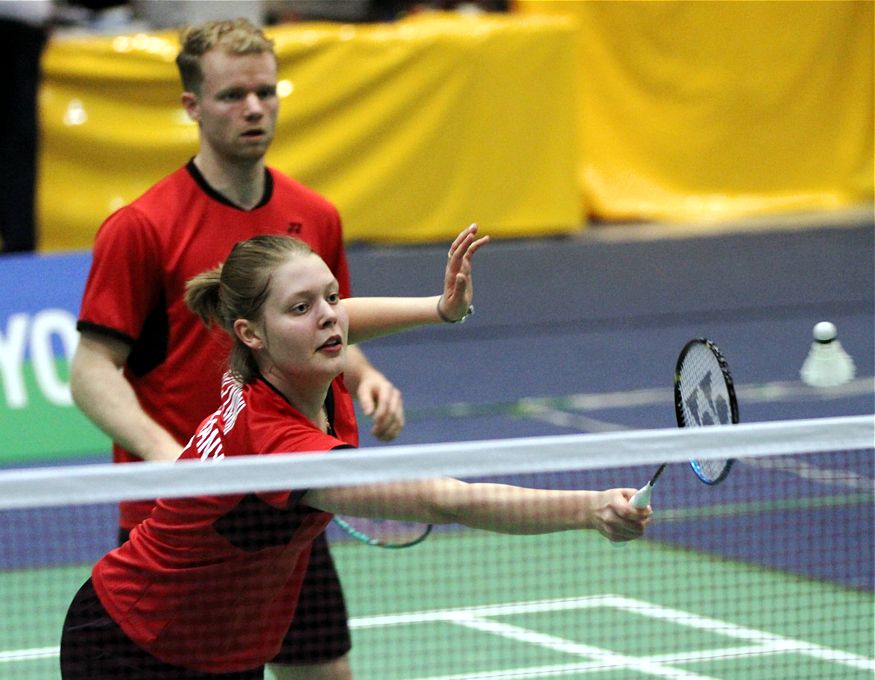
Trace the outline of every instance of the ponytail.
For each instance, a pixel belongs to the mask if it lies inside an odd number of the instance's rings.
[[[202,321],[208,328],[216,323],[223,327],[220,305],[221,276],[223,267],[221,264],[215,268],[202,273],[189,280],[185,286],[185,303]]]

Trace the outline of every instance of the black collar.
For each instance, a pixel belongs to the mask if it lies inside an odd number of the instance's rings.
[[[246,210],[234,203],[221,193],[212,187],[206,180],[195,164],[193,158],[187,163],[186,168],[190,175],[205,193],[213,199],[227,206],[240,210]],[[264,192],[258,204],[251,209],[254,210],[262,207],[270,201],[273,191],[273,181],[271,173],[266,167],[264,171],[265,179]]]
[[[334,436],[335,432],[333,424],[334,420],[334,403],[333,384],[329,388],[324,405],[326,412],[327,420],[328,434]],[[286,403],[295,408],[280,390],[279,390],[262,375],[259,373],[256,378],[263,382],[274,392],[282,398]]]

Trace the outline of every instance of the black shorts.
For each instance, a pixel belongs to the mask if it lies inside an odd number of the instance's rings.
[[[323,663],[335,660],[347,654],[352,647],[346,606],[340,581],[323,531],[313,542],[310,560],[293,621],[286,635],[280,652],[270,663],[290,665],[303,665]],[[119,529],[119,545],[127,540],[129,532],[123,529]]]
[[[80,589],[69,607],[63,628],[60,652],[61,676],[63,680],[184,680],[263,680],[264,667],[233,673],[206,673],[164,663],[140,648],[130,640],[106,612],[99,600],[89,579]]]

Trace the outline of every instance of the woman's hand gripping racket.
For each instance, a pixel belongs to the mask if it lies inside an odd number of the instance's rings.
[[[680,428],[739,423],[738,407],[732,379],[727,362],[716,345],[706,338],[692,339],[684,346],[678,358],[674,378],[674,397],[677,423]],[[730,459],[713,459],[701,460],[694,458],[689,461],[692,470],[703,484],[715,485],[723,481],[729,473],[734,461]],[[648,483],[634,494],[629,503],[634,507],[643,509],[650,503],[654,485],[667,465],[661,464]]]

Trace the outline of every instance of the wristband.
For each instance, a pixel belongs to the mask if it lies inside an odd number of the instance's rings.
[[[473,304],[468,307],[463,316],[455,320],[448,317],[443,313],[440,307],[440,303],[442,300],[442,295],[437,302],[437,313],[440,319],[444,322],[453,324],[462,323],[470,316],[474,315],[474,308]]]

